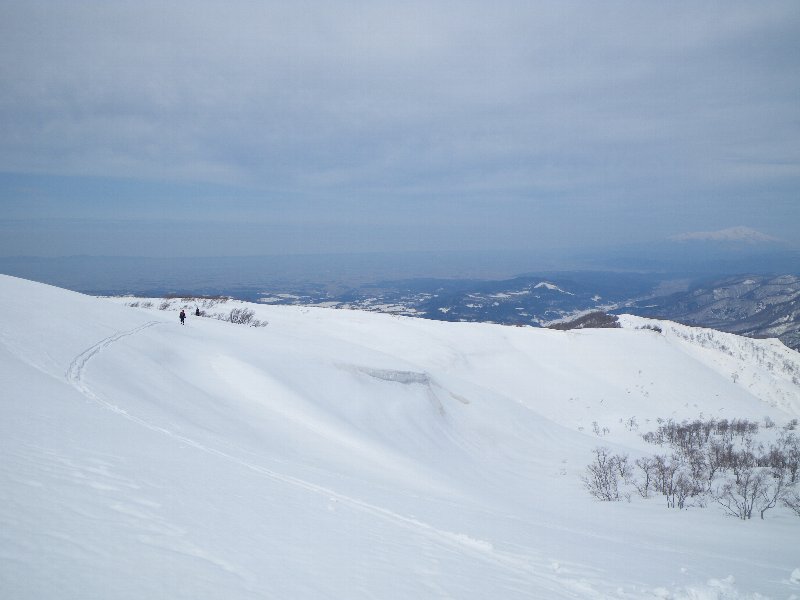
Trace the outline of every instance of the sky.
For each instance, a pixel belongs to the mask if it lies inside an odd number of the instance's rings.
[[[800,243],[800,3],[786,2],[401,2],[26,2],[0,1],[0,256],[203,256],[364,252],[581,250],[629,241],[638,244],[747,227],[756,239]]]

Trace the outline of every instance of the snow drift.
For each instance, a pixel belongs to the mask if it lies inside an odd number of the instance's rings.
[[[712,508],[669,511],[656,500],[598,503],[583,490],[580,478],[593,448],[600,443],[635,455],[646,450],[640,435],[659,418],[694,418],[701,415],[774,420],[779,426],[800,415],[800,387],[793,378],[800,356],[772,340],[756,340],[662,323],[662,333],[640,328],[645,321],[629,317],[623,329],[563,331],[421,320],[362,312],[248,304],[268,326],[253,328],[190,315],[184,327],[177,320],[178,299],[164,310],[127,307],[124,299],[95,298],[0,275],[0,589],[7,598],[608,598],[731,598],[800,596],[799,518],[778,510],[765,521],[742,523]],[[640,432],[622,425],[635,416]],[[600,440],[593,430],[594,422],[607,432]]]

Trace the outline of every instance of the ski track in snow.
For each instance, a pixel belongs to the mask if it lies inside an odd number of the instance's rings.
[[[490,564],[548,583],[552,590],[573,596],[574,592],[570,588],[576,581],[563,579],[550,574],[549,562],[537,565],[530,556],[497,550],[490,542],[474,538],[465,534],[442,530],[422,521],[338,492],[326,487],[295,477],[277,472],[207,445],[136,416],[96,394],[85,381],[84,375],[87,364],[102,351],[119,341],[163,322],[151,321],[130,330],[118,332],[98,342],[74,358],[71,362],[65,374],[67,382],[86,398],[144,428],[169,437],[185,445],[236,464],[275,481],[302,489],[335,501],[422,534],[428,538],[450,549],[476,557]],[[581,580],[583,586],[588,582]]]
[[[151,327],[160,323],[159,321],[150,321],[140,326],[130,330],[118,332],[106,338],[95,344],[80,354],[72,360],[67,370],[65,375],[68,382],[79,391],[85,395],[91,394],[93,400],[98,400],[85,385],[83,382],[83,373],[88,362],[98,353],[110,345],[124,338],[135,334],[147,328]]]

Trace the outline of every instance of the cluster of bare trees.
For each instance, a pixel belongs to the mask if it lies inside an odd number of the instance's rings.
[[[236,324],[246,325],[252,327],[267,327],[268,321],[255,318],[255,311],[245,307],[240,308],[232,308],[228,314],[222,313],[213,313],[209,314],[204,310],[200,311],[200,316],[214,318],[219,320]]]
[[[135,301],[127,304],[128,306],[133,307],[152,308],[154,302],[150,301]]]
[[[681,509],[690,505],[705,506],[710,501],[720,505],[726,513],[741,519],[750,519],[755,511],[763,520],[765,512],[779,505],[784,505],[800,517],[800,438],[794,431],[794,422],[777,431],[770,419],[767,427],[773,431],[771,442],[758,441],[759,424],[753,421],[736,419],[732,421],[661,421],[657,430],[642,435],[647,442],[669,448],[670,453],[644,456],[631,461],[627,454],[613,454],[605,447],[595,448],[593,462],[588,465],[583,479],[585,487],[596,498],[606,501],[629,500],[635,492],[645,499],[655,494],[663,496],[668,507]]]
[[[228,321],[232,323],[248,325],[252,327],[264,327],[269,323],[255,318],[255,313],[252,309],[244,308],[233,308],[230,312],[226,319],[223,315],[216,317],[221,320]]]

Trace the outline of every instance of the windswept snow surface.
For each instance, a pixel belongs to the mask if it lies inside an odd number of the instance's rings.
[[[0,275],[0,594],[3,598],[378,599],[439,598],[800,598],[800,519],[776,508],[765,520],[737,521],[713,507],[671,511],[657,498],[617,503],[595,502],[579,481],[592,449],[600,443],[635,456],[650,451],[639,437],[657,418],[770,417],[780,425],[800,414],[800,389],[788,377],[759,363],[760,351],[797,363],[798,355],[767,340],[718,347],[702,339],[635,328],[569,331],[430,321],[372,313],[248,304],[269,325],[257,329],[192,315],[182,327],[174,310],[130,308],[121,300],[95,298]],[[620,421],[635,416],[642,430],[629,432]],[[610,432],[599,439],[592,431],[593,420]]]

